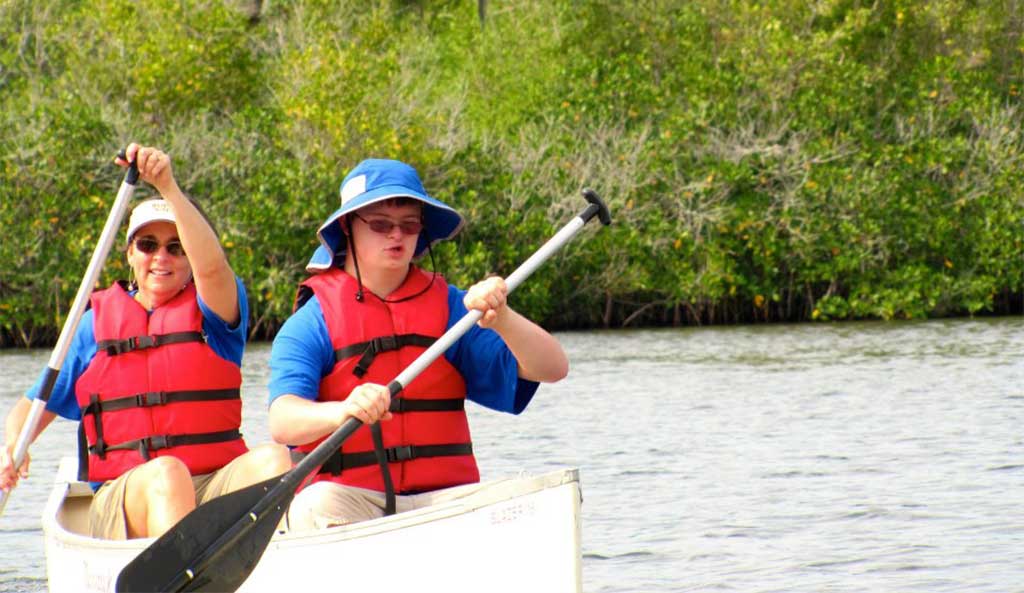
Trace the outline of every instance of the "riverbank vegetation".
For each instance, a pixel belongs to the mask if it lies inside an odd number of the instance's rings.
[[[684,0],[488,2],[481,22],[477,3],[462,1],[200,1],[140,3],[117,0],[7,1],[0,8],[0,346],[53,343],[123,177],[111,157],[131,139],[158,145],[171,153],[180,183],[214,219],[232,264],[249,288],[253,338],[269,338],[286,318],[318,225],[339,203],[338,186],[345,172],[366,156],[397,158],[415,164],[432,194],[462,211],[470,222],[461,236],[435,250],[435,264],[449,280],[463,287],[490,272],[508,274],[584,205],[580,188],[594,188],[610,206],[614,225],[598,232],[595,224],[525,283],[511,299],[513,306],[551,328],[854,319],[1021,313],[1024,278],[1024,8],[1018,0],[966,3],[951,0],[825,1]],[[104,269],[104,284],[127,274],[123,256],[114,253]]]

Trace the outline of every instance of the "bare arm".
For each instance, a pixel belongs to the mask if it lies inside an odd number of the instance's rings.
[[[366,424],[371,424],[379,420],[390,420],[392,415],[388,409],[390,405],[390,393],[385,386],[367,383],[353,389],[348,398],[342,401],[311,401],[296,395],[286,394],[275,399],[271,405],[269,413],[269,425],[272,439],[279,443],[290,445],[302,445],[332,433],[348,419],[354,417]]]
[[[540,382],[556,382],[568,375],[568,360],[559,342],[547,331],[507,306],[507,286],[502,278],[492,277],[476,284],[467,291],[464,302],[467,309],[484,311],[484,315],[478,323],[482,327],[493,329],[498,333],[517,360],[519,377]]]
[[[155,187],[173,210],[180,239],[189,261],[198,294],[205,304],[223,320],[232,326],[238,323],[240,314],[235,277],[217,236],[198,210],[180,189],[174,177],[170,157],[158,149],[131,143],[125,151],[128,161],[136,160],[141,178]],[[126,167],[128,162],[119,159],[118,163]]]
[[[8,491],[16,485],[19,479],[28,477],[30,461],[27,453],[20,469],[16,470],[13,466],[13,456],[17,441],[34,401],[24,397],[18,400],[6,418],[5,427],[5,445],[0,452],[0,489]],[[57,415],[52,412],[44,410],[35,432],[29,439],[29,443],[33,442],[54,419]]]

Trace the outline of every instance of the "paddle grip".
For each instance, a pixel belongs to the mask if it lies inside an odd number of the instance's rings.
[[[51,396],[53,388],[59,375],[59,370],[48,366],[45,370],[40,390],[37,399],[47,402]]]
[[[605,203],[594,190],[587,188],[583,188],[583,197],[591,204],[580,216],[584,222],[588,222],[592,218],[597,215],[602,225],[608,226],[611,222],[610,213]]]
[[[133,186],[137,184],[139,173],[136,161],[131,161],[129,164],[124,181],[126,183]],[[126,149],[122,149],[118,152],[117,157],[127,162]]]

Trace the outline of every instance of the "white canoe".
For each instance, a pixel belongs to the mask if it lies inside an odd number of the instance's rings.
[[[496,481],[458,500],[361,523],[314,532],[276,534],[249,578],[241,585],[240,592],[382,591],[453,592],[581,591],[580,510],[581,496],[577,469],[564,469],[540,475]],[[154,540],[112,541],[85,536],[86,515],[92,492],[87,484],[76,481],[76,460],[68,457],[61,462],[56,483],[43,512],[43,523],[50,593],[111,592],[121,569]]]

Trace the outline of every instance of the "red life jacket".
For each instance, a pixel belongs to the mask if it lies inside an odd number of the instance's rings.
[[[310,289],[317,296],[335,353],[335,367],[320,383],[318,400],[345,400],[355,386],[368,382],[386,385],[396,377],[445,331],[448,318],[448,288],[443,279],[413,267],[404,283],[386,300],[395,301],[413,295],[418,295],[405,302],[386,302],[367,291],[362,302],[356,301],[357,282],[339,268],[314,276],[302,283],[296,305]],[[461,375],[442,355],[392,399],[393,419],[378,423],[391,480],[397,494],[421,492],[479,481],[479,473],[472,449],[468,421],[464,410],[466,387]],[[324,480],[381,491],[386,490],[370,427],[363,426],[347,439],[339,452],[323,465],[315,481]],[[319,443],[322,439],[297,448],[308,453]]]
[[[149,313],[118,284],[91,296],[97,353],[75,384],[76,397],[82,413],[79,435],[80,480],[109,481],[152,458],[171,454],[185,462],[193,476],[218,470],[247,449],[239,431],[241,419],[240,367],[220,357],[206,344],[202,332],[202,317],[193,283],[167,303]]]

